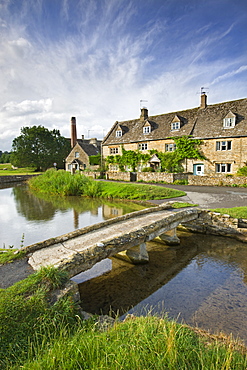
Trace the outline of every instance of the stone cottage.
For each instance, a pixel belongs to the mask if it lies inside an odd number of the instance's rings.
[[[66,171],[74,172],[77,170],[84,170],[90,166],[90,161],[89,157],[94,155],[101,154],[101,142],[95,138],[89,139],[84,139],[83,134],[81,139],[77,139],[76,118],[72,116],[71,121],[71,147],[72,149],[65,161],[65,167]]]
[[[167,152],[177,150],[173,137],[189,135],[193,138],[202,140],[202,144],[200,150],[207,160],[187,160],[183,164],[185,172],[189,172],[195,175],[235,174],[239,168],[247,164],[247,98],[210,105],[207,104],[207,96],[205,92],[202,92],[200,106],[196,108],[153,116],[149,116],[147,108],[142,108],[140,118],[122,122],[116,122],[104,139],[102,143],[102,150],[104,159],[109,155],[122,154],[122,146],[126,150],[139,150],[147,154],[152,148],[162,152]],[[108,170],[118,170],[117,166],[113,166]]]

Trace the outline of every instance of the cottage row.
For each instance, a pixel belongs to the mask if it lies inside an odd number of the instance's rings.
[[[120,122],[116,122],[105,137],[102,143],[94,139],[93,142],[83,143],[90,146],[93,154],[91,154],[88,146],[88,155],[94,155],[102,151],[103,159],[111,155],[122,154],[122,147],[126,150],[139,150],[144,153],[149,153],[150,150],[154,149],[160,152],[170,152],[177,149],[173,137],[189,136],[193,138],[203,140],[200,149],[206,160],[188,159],[183,163],[184,171],[192,173],[195,175],[232,174],[236,173],[239,168],[247,164],[247,98],[211,105],[207,105],[207,97],[206,93],[201,93],[201,105],[196,108],[164,114],[153,116],[149,116],[147,108],[142,108],[140,118],[132,120]],[[81,156],[82,141],[76,139],[72,124],[73,149],[66,160],[66,169],[69,171],[74,162],[78,166],[77,169],[87,167],[86,161]],[[113,164],[108,170],[117,171],[119,166]],[[148,166],[158,159],[153,157],[149,161]]]

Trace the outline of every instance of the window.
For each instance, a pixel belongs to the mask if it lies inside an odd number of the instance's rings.
[[[216,166],[216,173],[227,173],[231,172],[231,164],[229,163],[217,163]]]
[[[149,126],[144,126],[143,129],[143,133],[145,134],[149,134],[151,131],[151,127]]]
[[[170,143],[172,144],[165,144],[165,150],[166,152],[171,151],[169,152],[174,151],[176,150],[176,144]]]
[[[232,148],[232,141],[216,141],[216,151],[218,151],[231,150]]]
[[[79,158],[79,152],[75,152],[75,158]]]
[[[171,130],[179,130],[180,128],[180,122],[172,122],[171,126]]]
[[[118,147],[114,147],[116,148],[110,148],[110,154],[118,154]]]
[[[226,128],[231,128],[235,126],[235,117],[230,117],[232,118],[224,118],[223,123],[223,127]]]
[[[116,137],[121,137],[122,135],[122,130],[117,130],[116,133]]]
[[[146,144],[148,143],[141,143],[143,144],[139,144],[138,148],[141,150],[147,150],[148,145]]]

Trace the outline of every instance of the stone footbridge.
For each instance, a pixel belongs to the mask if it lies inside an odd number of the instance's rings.
[[[133,263],[144,263],[148,262],[148,254],[146,248],[146,243],[154,238],[159,237],[168,244],[178,244],[179,240],[176,235],[176,228],[179,224],[197,219],[200,211],[194,208],[175,210],[171,210],[171,205],[167,203],[163,205],[138,211],[71,232],[58,237],[49,239],[29,246],[24,248],[29,256],[28,262],[34,270],[38,270],[42,266],[52,265],[67,270],[70,277],[88,269],[98,262],[108,257],[114,256],[125,259]]]
[[[52,238],[23,248],[28,257],[28,262],[34,270],[38,270],[42,266],[53,265],[61,269],[67,270],[70,278],[90,268],[95,264],[106,258],[114,256],[125,259],[133,263],[144,263],[148,262],[148,255],[145,243],[158,237],[169,245],[178,244],[179,240],[176,234],[176,229],[178,225],[183,224],[190,230],[196,232],[233,237],[247,243],[246,225],[241,230],[238,219],[234,219],[227,215],[222,215],[197,208],[172,209],[172,203],[167,202],[159,206],[145,209],[114,218],[88,227],[82,228],[55,238]]]

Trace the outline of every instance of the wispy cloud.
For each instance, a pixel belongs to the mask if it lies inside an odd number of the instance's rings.
[[[183,1],[178,0],[175,5],[167,0],[163,2],[123,0],[63,0],[56,2],[41,0],[33,3],[27,0],[21,2],[9,1],[0,1],[1,12],[0,19],[0,69],[2,88],[0,92],[0,150],[10,149],[12,141],[22,126],[40,124],[46,127],[60,129],[62,135],[69,136],[69,121],[71,116],[77,116],[78,134],[90,135],[102,137],[116,120],[123,120],[138,117],[140,99],[148,100],[149,114],[155,114],[192,107],[200,103],[196,93],[200,91],[200,86],[214,86],[214,92],[211,96],[217,101],[242,97],[246,94],[246,89],[242,76],[246,76],[246,66],[243,62],[246,52],[236,57],[230,53],[219,53],[220,49],[228,50],[233,42],[237,23],[219,23],[220,18],[213,15],[211,20],[200,17],[196,18],[198,6],[191,6],[185,9]]]

